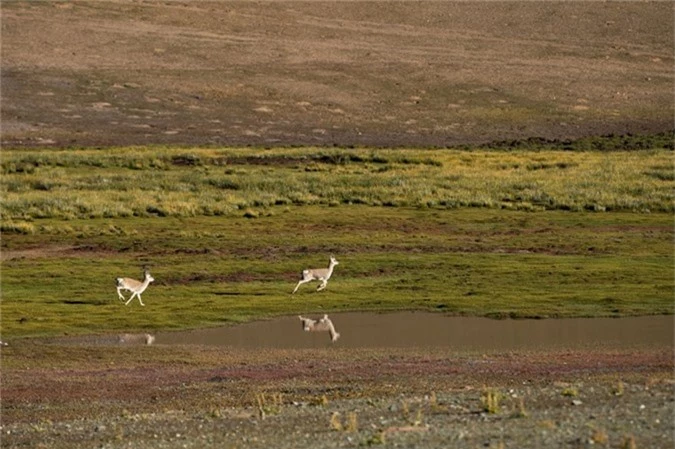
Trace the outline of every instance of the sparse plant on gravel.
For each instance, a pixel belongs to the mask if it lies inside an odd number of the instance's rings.
[[[321,396],[313,398],[310,402],[311,405],[318,406],[325,406],[330,402],[325,394],[321,395]]]
[[[635,439],[633,435],[627,435],[629,436],[625,436],[621,444],[620,448],[623,449],[637,449],[637,445]]]
[[[407,401],[403,400],[401,403],[401,412],[403,420],[407,421],[413,426],[420,426],[423,422],[423,413],[422,404],[418,407],[413,416],[412,416],[409,404]]]
[[[404,420],[408,420],[408,419],[410,415],[409,405],[407,401],[406,400],[402,400],[401,405],[401,409],[402,415]]]
[[[266,415],[274,415],[280,413],[283,402],[282,394],[278,393],[272,394],[269,398],[263,393],[255,393],[255,399],[257,406],[258,414],[261,419],[265,419]]]
[[[360,443],[360,446],[366,446],[368,447],[378,445],[382,445],[386,444],[386,433],[383,429],[370,435],[367,439]]]
[[[566,387],[561,393],[562,396],[567,397],[577,397],[579,396],[579,392],[577,388],[573,387],[569,386],[571,387]]]
[[[418,408],[416,412],[415,417],[411,422],[411,426],[412,424],[415,428],[416,427],[422,426],[423,422],[423,412],[421,408]]]
[[[594,444],[605,446],[609,445],[609,437],[607,433],[602,429],[594,428],[591,436],[590,441]]]
[[[346,432],[348,432],[353,433],[358,431],[358,421],[357,414],[354,412],[348,412],[346,422],[344,427]]]
[[[331,429],[336,431],[343,432],[354,433],[358,431],[358,418],[356,412],[348,412],[344,422],[340,419],[340,412],[332,412],[330,420],[330,425]]]
[[[498,390],[491,388],[485,388],[481,396],[481,400],[483,407],[483,411],[490,414],[497,414],[501,411],[500,402],[502,398],[502,394]]]
[[[444,406],[439,403],[437,396],[435,392],[431,392],[429,396],[428,397],[428,404],[429,408],[432,413],[440,413],[447,412],[447,407]]]
[[[625,391],[625,387],[623,381],[619,380],[612,389],[612,394],[615,396],[623,396]]]
[[[549,420],[544,420],[539,422],[538,425],[543,429],[552,430],[557,428],[557,424],[552,420],[548,419]]]
[[[340,419],[340,413],[338,412],[334,412],[331,414],[330,421],[330,425],[331,429],[339,432],[343,431],[344,428],[342,423]]]
[[[222,417],[222,413],[220,408],[218,407],[213,407],[206,414],[208,418],[216,419]]]
[[[520,396],[517,400],[514,414],[512,415],[516,418],[525,418],[529,416],[529,414],[526,409],[524,403],[524,398]]]

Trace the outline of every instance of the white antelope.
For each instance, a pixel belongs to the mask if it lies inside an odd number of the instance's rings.
[[[301,279],[296,286],[292,293],[293,294],[296,292],[300,285],[309,282],[316,280],[321,282],[316,291],[320,291],[324,289],[333,272],[335,266],[340,263],[332,256],[330,256],[330,262],[328,268],[312,269],[306,269],[302,271]]]
[[[135,296],[137,296],[141,305],[144,306],[140,295],[145,291],[149,284],[155,280],[146,270],[143,282],[138,281],[130,278],[116,278],[117,286],[117,292],[119,297],[122,301],[126,300],[125,305],[129,304]],[[133,293],[128,300],[122,295],[121,290],[127,290]]]
[[[336,331],[334,326],[332,322],[327,315],[323,315],[325,316],[319,320],[314,320],[309,318],[305,318],[301,316],[298,317],[302,322],[303,330],[307,332],[329,332],[330,337],[332,342],[335,342],[341,335]]]

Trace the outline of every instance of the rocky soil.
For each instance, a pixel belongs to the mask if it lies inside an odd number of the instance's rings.
[[[548,448],[616,447],[621,448],[670,448],[673,443],[675,404],[672,355],[670,349],[611,350],[569,350],[503,353],[459,353],[444,349],[341,349],[331,345],[323,349],[250,351],[196,346],[64,346],[42,341],[28,340],[3,348],[3,400],[2,447],[85,448],[124,448],[319,447],[324,448],[369,446],[433,448],[437,447]]]

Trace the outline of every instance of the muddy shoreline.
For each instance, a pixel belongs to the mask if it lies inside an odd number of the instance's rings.
[[[151,447],[162,448],[274,447],[291,448],[300,444],[323,448],[357,447],[380,445],[387,447],[510,447],[517,448],[570,447],[669,447],[673,442],[675,409],[673,369],[672,316],[612,319],[587,319],[584,324],[601,323],[603,338],[594,338],[583,332],[586,344],[573,339],[562,345],[493,346],[490,339],[480,346],[425,345],[396,347],[396,339],[379,346],[352,347],[332,344],[321,334],[305,334],[292,317],[216,329],[157,334],[157,341],[148,346],[142,334],[125,334],[126,342],[111,336],[19,339],[0,349],[3,363],[2,447],[103,448]],[[278,338],[278,329],[287,332],[290,324],[301,337],[309,339],[309,347],[283,348],[264,340],[250,341],[250,335],[272,328],[269,338]],[[332,315],[342,332],[352,332],[384,314],[345,314]],[[510,325],[544,325],[551,329],[565,322],[578,330],[580,320],[477,320],[490,322],[499,331]],[[220,344],[237,333],[248,340],[247,344]],[[410,321],[409,313],[386,314],[389,325],[399,319]],[[615,339],[621,327],[634,337]],[[498,398],[493,410],[486,402],[487,394]],[[454,318],[474,326],[477,318]],[[450,317],[436,317],[446,326]]]

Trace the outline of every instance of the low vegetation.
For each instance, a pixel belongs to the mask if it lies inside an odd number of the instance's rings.
[[[1,183],[3,230],[13,232],[32,232],[29,221],[42,218],[75,219],[145,217],[244,216],[253,218],[275,213],[278,207],[315,205],[334,206],[356,204],[376,206],[448,209],[471,207],[535,211],[540,210],[660,212],[672,212],[674,207],[672,152],[663,146],[641,151],[580,151],[521,149],[507,151],[325,149],[316,148],[259,150],[140,147],[108,149],[3,151]]]
[[[491,388],[485,388],[481,396],[481,401],[483,408],[483,412],[490,414],[496,414],[500,413],[501,409],[501,405],[502,395],[497,389]]]
[[[201,327],[288,314],[358,310],[427,310],[498,318],[616,316],[672,313],[673,207],[672,151],[662,147],[638,151],[492,150],[226,149],[119,148],[109,149],[4,151],[2,162],[3,300],[1,321],[4,339],[9,337]],[[341,260],[326,290],[316,294],[310,286],[290,296],[302,268],[327,266],[331,253]],[[125,307],[115,293],[114,278],[118,276],[141,278],[146,267],[156,280],[143,295],[144,307],[135,302]]]

